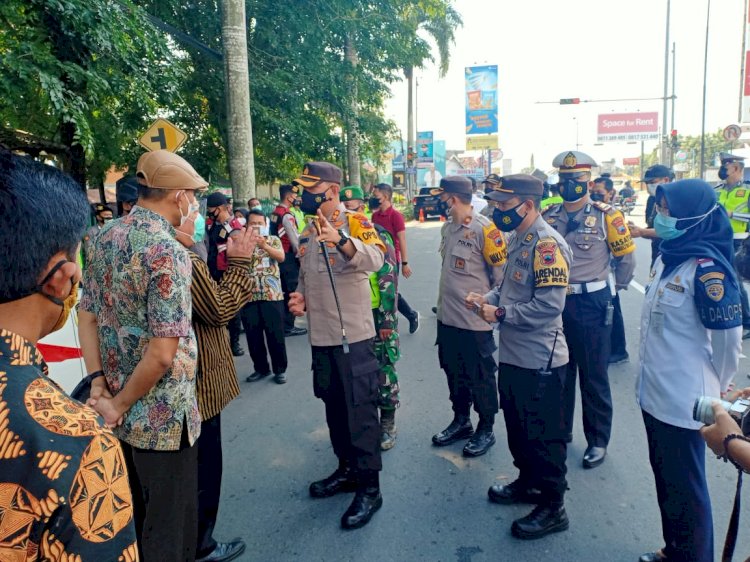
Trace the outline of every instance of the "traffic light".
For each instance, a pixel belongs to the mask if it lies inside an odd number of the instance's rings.
[[[561,98],[559,102],[561,106],[562,105],[575,104],[580,104],[580,98]]]
[[[679,148],[679,142],[677,136],[677,130],[672,130],[670,134],[670,145],[673,150],[675,150]]]

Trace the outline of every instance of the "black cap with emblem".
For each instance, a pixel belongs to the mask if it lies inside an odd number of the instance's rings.
[[[502,177],[500,183],[491,184],[491,189],[487,189],[485,193],[485,199],[496,201],[503,201],[518,197],[523,200],[533,197],[542,197],[544,189],[543,181],[531,175],[525,174],[516,174]]]
[[[468,178],[461,176],[446,176],[440,180],[440,187],[429,190],[431,195],[438,195],[444,192],[449,193],[468,195],[472,196],[472,186],[471,182]]]

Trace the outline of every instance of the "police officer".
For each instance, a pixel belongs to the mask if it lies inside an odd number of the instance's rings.
[[[566,380],[566,408],[568,439],[572,439],[572,431],[575,400],[575,381],[579,370],[583,415],[583,423],[587,446],[583,459],[583,467],[588,468],[596,467],[604,461],[611,432],[612,414],[612,403],[607,371],[613,313],[612,296],[617,289],[626,289],[633,276],[635,265],[634,245],[622,214],[609,205],[591,200],[587,192],[591,182],[591,168],[596,165],[591,157],[579,151],[568,151],[556,156],[552,164],[559,169],[559,190],[564,203],[549,207],[543,214],[547,222],[565,238],[573,253],[567,299],[563,315],[564,331],[570,354]],[[610,263],[612,259],[615,287],[610,286]]]
[[[542,210],[543,210],[552,205],[563,203],[563,200],[559,193],[557,181],[559,181],[557,177],[550,177],[547,182],[544,183],[544,190],[542,200],[540,204]]]
[[[113,219],[113,213],[111,208],[107,204],[98,203],[91,206],[95,220],[95,224],[88,229],[85,234],[83,239],[85,263],[88,268],[93,257],[96,239],[102,227],[109,221]]]
[[[446,428],[432,437],[433,445],[444,446],[461,439],[471,438],[462,450],[465,456],[473,457],[483,455],[496,442],[493,431],[494,419],[498,409],[495,375],[496,366],[492,355],[496,349],[492,336],[492,327],[478,316],[465,309],[465,297],[471,290],[484,295],[500,283],[507,250],[504,235],[486,218],[473,211],[471,203],[471,182],[466,177],[448,176],[441,180],[439,188],[431,190],[432,195],[437,195],[451,219],[442,226],[440,250],[442,261],[437,310],[437,341],[440,366],[446,374],[454,418]],[[475,433],[470,418],[471,403],[479,415],[479,423]]]
[[[568,350],[562,331],[562,312],[565,306],[571,250],[561,235],[545,222],[540,213],[543,183],[532,175],[504,176],[486,197],[499,205],[493,212],[493,223],[503,232],[516,232],[509,241],[507,269],[502,284],[484,295],[470,293],[466,299],[467,307],[474,307],[484,320],[499,326],[499,357],[498,388],[507,430],[509,448],[519,472],[518,478],[508,485],[493,485],[488,491],[490,501],[503,504],[536,503],[537,507],[528,515],[515,521],[511,528],[512,535],[522,539],[531,539],[568,529],[568,521],[563,500],[566,487],[566,427],[563,402]]]
[[[642,180],[646,185],[649,195],[646,204],[645,214],[646,228],[642,228],[634,225],[631,222],[627,223],[633,238],[641,237],[651,240],[651,265],[652,267],[659,254],[659,249],[661,242],[654,229],[654,219],[656,214],[655,207],[655,196],[657,187],[662,184],[674,181],[675,175],[673,169],[664,165],[656,164],[647,169]]]
[[[135,176],[124,176],[116,182],[116,196],[118,216],[123,216],[129,214],[133,206],[136,205],[138,198],[138,183]]]
[[[295,319],[288,309],[289,294],[296,290],[299,274],[299,261],[297,257],[299,246],[299,234],[297,220],[292,210],[295,201],[299,194],[299,186],[286,184],[280,186],[280,197],[279,204],[275,207],[270,216],[270,234],[280,238],[285,255],[284,261],[279,264],[286,311],[284,321],[284,336],[287,337],[307,334],[307,329],[299,328],[294,325]]]
[[[484,190],[485,195],[491,192],[493,187],[501,183],[501,176],[491,172],[482,182],[482,186]],[[496,206],[496,202],[492,200],[487,200],[487,204],[481,209],[480,214],[490,219],[492,218],[493,212]]]
[[[384,266],[378,271],[370,274],[371,304],[375,328],[374,350],[380,366],[382,383],[380,389],[379,401],[381,429],[381,450],[389,450],[395,445],[397,432],[395,424],[395,412],[400,403],[398,377],[395,366],[400,356],[398,326],[397,322],[398,268],[399,264],[393,238],[383,226],[373,224],[386,249]],[[341,201],[349,211],[363,213],[365,198],[361,186],[352,185],[344,188],[340,195]]]
[[[726,210],[732,226],[735,252],[739,249],[743,242],[748,236],[748,217],[750,217],[750,209],[748,209],[748,196],[750,196],[750,185],[744,179],[744,157],[723,152],[720,155],[721,166],[718,173],[720,178],[724,182],[716,187],[718,201]],[[742,324],[743,328],[743,339],[750,339],[750,304],[744,283],[740,283],[743,314]],[[735,270],[738,278],[742,278],[739,273]]]
[[[309,492],[313,498],[329,497],[342,492],[356,492],[354,499],[340,521],[343,528],[352,529],[365,525],[382,504],[378,473],[382,467],[380,452],[380,431],[378,415],[378,388],[380,384],[380,370],[373,348],[375,332],[371,307],[369,273],[380,270],[384,263],[384,248],[376,231],[364,215],[348,212],[340,201],[341,170],[331,163],[312,162],[305,165],[303,172],[293,183],[304,188],[301,208],[308,217],[308,225],[300,238],[300,273],[297,291],[290,294],[289,307],[295,316],[307,315],[312,355],[314,394],[324,402],[331,443],[339,462],[338,468],[329,476],[310,485]],[[328,266],[334,275],[341,317],[337,313],[337,303],[328,272]],[[340,320],[345,328],[348,345],[344,345]],[[320,243],[326,244],[328,261],[326,256]]]

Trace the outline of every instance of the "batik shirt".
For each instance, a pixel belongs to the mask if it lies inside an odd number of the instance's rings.
[[[248,302],[267,301],[280,301],[284,299],[280,278],[280,270],[278,262],[270,257],[267,252],[256,246],[252,259],[251,269],[256,279],[255,286],[255,290],[252,292]],[[267,239],[268,247],[283,251],[281,240],[276,236],[269,236]]]
[[[155,450],[176,450],[180,448],[183,425],[187,427],[189,444],[193,445],[200,432],[200,418],[196,395],[197,344],[191,323],[192,309],[190,288],[192,268],[187,250],[175,239],[175,230],[163,217],[142,207],[136,207],[129,215],[104,227],[98,238],[93,262],[84,281],[84,289],[81,307],[96,316],[103,369],[109,389],[114,396],[124,387],[143,356],[145,348],[151,338],[180,338],[173,364],[150,391],[134,404],[126,414],[124,423],[114,430],[117,436],[134,447]]]
[[[133,505],[124,458],[119,442],[92,409],[69,398],[47,375],[47,366],[37,349],[22,337],[0,329],[0,560],[19,562],[43,560],[91,562],[114,561],[132,562],[138,559],[133,514]]]

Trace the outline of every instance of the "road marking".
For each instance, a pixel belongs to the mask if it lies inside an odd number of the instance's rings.
[[[645,295],[645,289],[643,285],[634,280],[631,280],[630,285],[634,288],[640,293]]]

